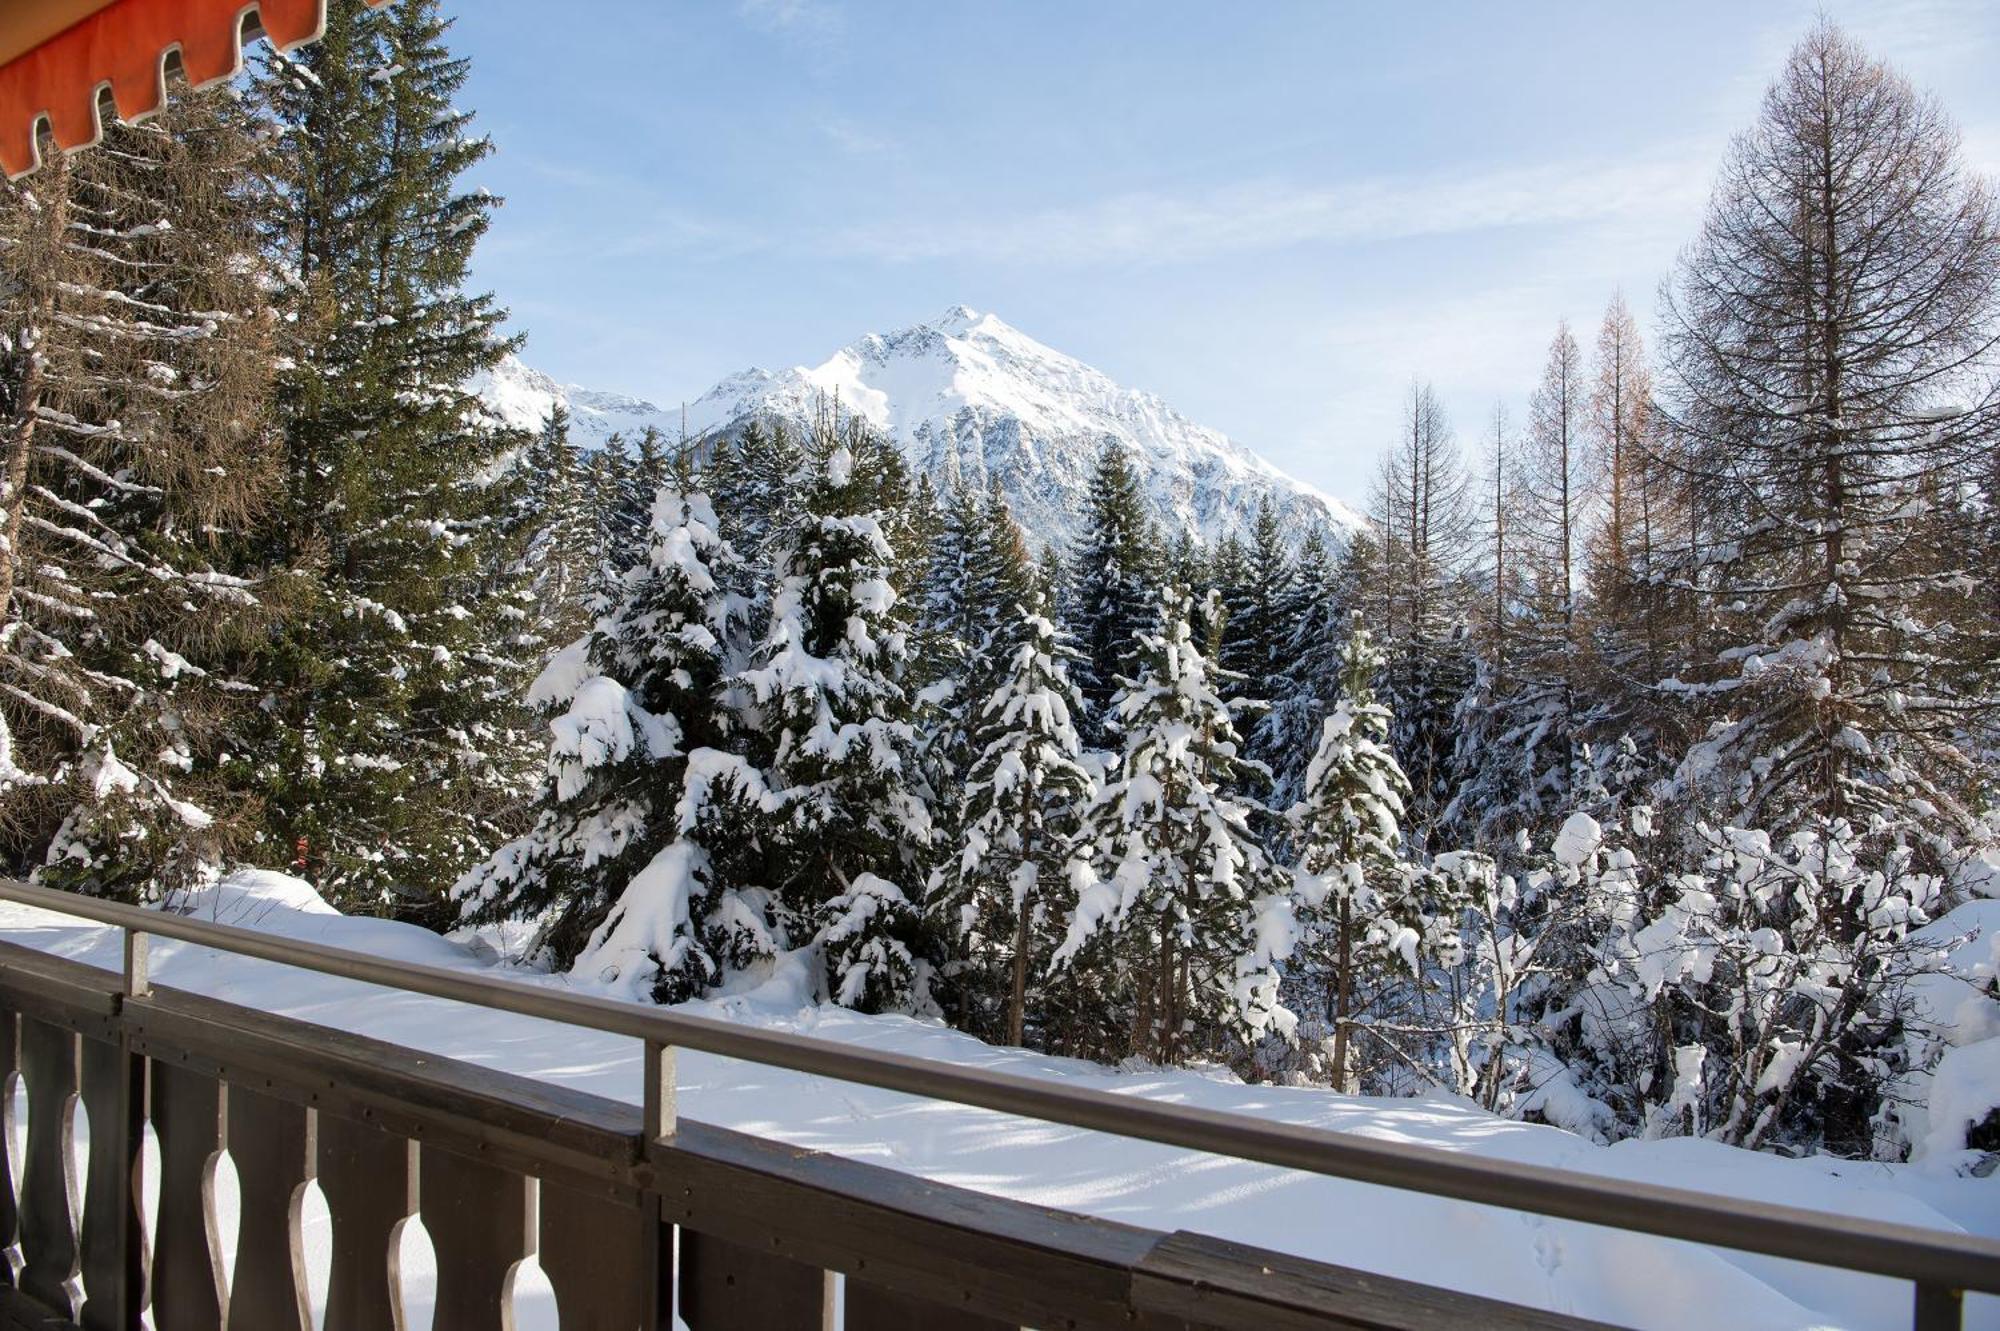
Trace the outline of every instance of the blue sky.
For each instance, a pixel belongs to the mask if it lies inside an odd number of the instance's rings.
[[[1961,124],[1973,164],[2000,172],[2000,5],[1988,0],[1878,0],[1874,3],[1478,4],[951,3],[844,0],[596,0],[572,7],[535,0],[457,0],[456,46],[475,61],[465,103],[500,148],[479,179],[507,198],[476,267],[531,338],[524,358],[561,379],[678,403],[740,368],[815,363],[863,332],[898,328],[970,303],[1225,431],[1304,479],[1358,500],[1413,376],[1435,381],[1469,443],[1500,401],[1519,417],[1557,320],[1567,316],[1586,338],[1619,287],[1650,330],[1655,287],[1697,224],[1715,165],[1793,43],[1822,8],[1944,102]]]

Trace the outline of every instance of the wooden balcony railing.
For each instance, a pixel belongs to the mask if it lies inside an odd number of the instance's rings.
[[[1181,1232],[1172,1234],[1020,1203],[677,1118],[672,1053],[677,1047],[1342,1178],[1911,1280],[1918,1331],[1959,1326],[1962,1291],[2000,1292],[2000,1242],[1373,1141],[864,1050],[330,948],[1,881],[0,897],[124,928],[124,974],[0,944],[0,1087],[25,1082],[28,1130],[18,1178],[0,1153],[0,1248],[17,1248],[19,1265],[0,1260],[0,1325],[22,1297],[85,1328],[130,1331],[148,1310],[156,1331],[309,1329],[300,1203],[315,1178],[331,1219],[331,1266],[323,1315],[327,1331],[390,1331],[405,1326],[394,1256],[405,1220],[419,1215],[436,1251],[435,1331],[508,1327],[511,1274],[532,1254],[548,1277],[565,1330],[660,1331],[677,1312],[692,1330],[935,1328],[1585,1327],[1591,1323]],[[617,1102],[149,983],[145,963],[152,934],[390,987],[635,1037],[647,1048],[642,1105]],[[225,1281],[213,1201],[212,1170],[226,1150],[240,1179],[241,1214],[232,1279]],[[139,1201],[142,1132],[150,1122],[159,1142],[158,1211],[149,1233]],[[69,1123],[79,1098],[89,1116],[91,1147],[80,1188]]]

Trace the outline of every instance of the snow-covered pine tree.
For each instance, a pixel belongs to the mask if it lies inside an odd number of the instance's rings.
[[[1555,919],[1575,936],[1551,958],[1538,957],[1540,1017],[1532,1026],[1558,1060],[1524,1077],[1512,1112],[1539,1115],[1592,1136],[1699,1135],[1753,1148],[1774,1144],[1866,1157],[1886,1119],[1885,1088],[1909,1063],[1925,1018],[1911,1001],[1910,982],[1935,963],[1934,952],[1908,939],[1944,897],[1943,880],[1914,866],[1915,854],[1832,819],[1778,838],[1761,830],[1698,825],[1692,833],[1700,854],[1691,873],[1660,873],[1635,852],[1655,837],[1651,811],[1637,807],[1622,827],[1575,813],[1554,838],[1536,893],[1557,903]]]
[[[1017,602],[1012,612],[1020,627],[991,636],[987,650],[1009,652],[989,693],[972,707],[974,753],[957,819],[958,848],[939,873],[933,899],[964,943],[973,970],[956,987],[970,999],[960,1003],[975,1030],[1022,1046],[1028,1039],[1031,982],[1043,978],[1054,942],[1073,839],[1092,793],[1093,779],[1081,764],[1081,743],[1074,723],[1082,704],[1067,674],[1075,654],[1040,608]]]
[[[638,478],[639,458],[621,433],[614,433],[584,460],[584,476],[596,556],[590,598],[596,600],[598,610],[609,604],[624,571],[645,557],[650,531],[650,505],[660,486],[645,487]],[[694,487],[679,486],[684,492]]]
[[[1157,539],[1144,508],[1139,483],[1123,447],[1114,441],[1102,449],[1086,495],[1083,534],[1072,554],[1067,619],[1082,654],[1077,681],[1086,703],[1085,734],[1093,742],[1102,737],[1119,680],[1136,674],[1140,634],[1157,629],[1160,602]]]
[[[534,603],[544,639],[553,644],[569,643],[587,631],[599,608],[591,605],[593,594],[607,587],[603,574],[606,530],[601,523],[600,497],[593,488],[590,464],[570,440],[570,416],[560,403],[554,405],[521,460],[530,517],[525,556]]]
[[[919,665],[924,686],[939,685],[947,698],[968,687],[968,669],[994,625],[999,607],[981,594],[978,565],[987,536],[985,512],[981,493],[961,483],[950,486],[940,499],[935,517],[935,528],[925,545],[924,572],[918,618]]]
[[[1423,961],[1456,936],[1458,922],[1449,875],[1429,872],[1407,858],[1402,844],[1410,787],[1389,745],[1392,715],[1375,697],[1374,684],[1382,663],[1366,629],[1355,623],[1342,650],[1340,701],[1325,719],[1319,743],[1306,774],[1302,796],[1286,813],[1296,854],[1296,873],[1313,961],[1327,971],[1328,1020],[1333,1032],[1332,1063],[1337,1089],[1353,1090],[1352,1025],[1365,997],[1388,971],[1411,983],[1420,980]]]
[[[914,564],[893,545],[911,491],[901,457],[892,445],[853,423],[839,430],[826,426],[815,441],[816,466],[793,522],[775,547],[769,623],[751,667],[740,676],[770,747],[769,776],[778,800],[767,826],[781,923],[794,938],[812,942],[823,961],[827,996],[841,1005],[869,1010],[928,1010],[933,963],[918,900],[931,838],[930,792],[924,786],[908,691],[910,614],[896,583]]]
[[[1292,677],[1298,664],[1291,655],[1300,625],[1309,615],[1309,604],[1324,589],[1310,589],[1301,581],[1300,555],[1294,554],[1277,511],[1267,498],[1260,500],[1250,527],[1241,542],[1240,584],[1229,596],[1225,665],[1240,677],[1244,698],[1256,701],[1255,710],[1239,713],[1248,735],[1247,755],[1257,765],[1246,772],[1250,782],[1245,791],[1275,808],[1283,806],[1272,795],[1277,768],[1291,756],[1267,721],[1279,703],[1298,689]],[[1319,562],[1325,563],[1324,541],[1315,530],[1311,535]]]
[[[1250,679],[1240,652],[1239,616],[1248,603],[1250,570],[1245,542],[1241,535],[1232,531],[1217,541],[1201,569],[1198,579],[1181,590],[1192,599],[1194,637],[1211,652],[1211,662],[1242,682]]]
[[[235,97],[177,88],[163,113],[143,126],[110,126],[94,152],[56,158],[20,185],[0,186],[0,869],[96,893],[152,898],[184,881],[249,832],[223,758],[255,705],[232,678],[274,614],[259,602],[246,530],[268,509],[279,452],[263,421],[274,357],[265,276],[246,188],[259,148]]]
[[[650,425],[642,429],[637,440],[623,445],[631,461],[622,474],[622,490],[619,500],[620,511],[625,515],[627,529],[638,533],[641,547],[650,528],[650,516],[653,499],[662,487],[694,478],[682,475],[687,469],[676,465],[693,453],[690,448],[670,449],[661,431]],[[704,471],[702,475],[705,484],[713,480],[712,472]]]
[[[1332,711],[1340,695],[1341,660],[1352,612],[1341,604],[1335,562],[1321,533],[1312,530],[1301,544],[1293,574],[1293,589],[1281,627],[1281,640],[1269,711],[1259,718],[1253,730],[1253,750],[1270,769],[1272,778],[1271,807],[1286,810],[1297,800],[1325,718]]]
[[[948,492],[938,514],[937,530],[927,539],[923,602],[914,644],[914,672],[925,737],[923,757],[933,792],[940,845],[958,845],[961,832],[956,822],[969,772],[983,744],[979,712],[1010,666],[1026,631],[1023,613],[1038,604],[1024,540],[997,485],[983,492],[961,485]]]
[[[704,473],[719,516],[726,523],[732,545],[742,558],[741,586],[735,589],[747,599],[752,635],[760,639],[767,624],[769,591],[773,582],[771,559],[794,516],[805,477],[805,454],[784,424],[768,425],[753,419],[734,438],[715,441]]]
[[[1277,512],[1267,498],[1261,499],[1244,542],[1244,586],[1232,610],[1229,634],[1234,643],[1233,667],[1245,677],[1245,692],[1250,696],[1268,701],[1278,697],[1289,660],[1291,632],[1302,613],[1300,567]]]
[[[1215,670],[1194,641],[1189,601],[1175,597],[1163,602],[1160,631],[1140,635],[1141,673],[1124,681],[1110,715],[1124,749],[1087,816],[1080,840],[1076,904],[1053,962],[1059,966],[1104,965],[1111,974],[1094,980],[1124,1025],[1116,1048],[1094,1052],[1177,1063],[1226,1034],[1252,1042],[1270,1033],[1289,1035],[1293,1017],[1279,1002],[1280,967],[1297,939],[1290,878],[1273,864],[1248,822],[1252,807],[1239,796],[1240,741],[1231,705],[1214,688]]]
[[[324,40],[292,55],[267,54],[252,85],[276,140],[266,213],[267,248],[286,276],[287,335],[278,406],[288,456],[283,521],[270,532],[271,559],[288,566],[299,628],[276,639],[262,658],[266,725],[250,749],[268,827],[323,890],[350,909],[437,911],[462,868],[491,849],[496,753],[512,727],[495,714],[491,656],[480,647],[509,631],[518,600],[494,591],[515,553],[498,549],[511,487],[495,481],[511,439],[496,429],[465,382],[508,350],[493,299],[464,290],[470,259],[496,201],[461,178],[492,150],[451,101],[468,76],[466,62],[450,53],[437,0],[403,0],[389,9],[331,6]]]
[[[1166,536],[1161,542],[1156,579],[1159,589],[1163,591],[1174,591],[1191,598],[1202,597],[1212,585],[1212,553],[1201,544],[1191,530],[1179,529]]]
[[[1967,796],[1983,779],[1960,742],[1972,717],[1991,713],[1993,641],[1983,635],[1977,588],[1992,579],[1971,513],[1950,498],[1987,465],[2000,433],[2000,220],[1990,187],[1964,165],[1957,133],[1935,102],[1824,20],[1793,51],[1751,130],[1733,141],[1699,238],[1684,254],[1667,300],[1663,393],[1694,481],[1702,527],[1678,579],[1698,589],[1700,635],[1677,664],[1684,695],[1713,725],[1683,770],[1689,785],[1722,794],[1729,821],[1781,832],[1826,816],[1926,839],[1940,856],[1974,831]]]
[[[534,826],[462,878],[453,891],[465,923],[521,918],[537,924],[529,956],[664,1002],[684,1000],[721,979],[725,970],[776,951],[762,891],[736,890],[735,873],[755,857],[756,814],[767,803],[762,776],[729,751],[736,723],[726,699],[728,665],[741,630],[740,603],[725,589],[735,554],[721,537],[708,497],[664,488],[656,495],[645,559],[620,578],[617,601],[587,636],[556,653],[531,689],[530,700],[546,714],[551,741]]]

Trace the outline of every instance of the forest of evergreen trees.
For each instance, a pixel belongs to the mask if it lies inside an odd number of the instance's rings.
[[[1213,548],[1151,526],[1123,452],[1102,453],[1075,548],[1045,548],[993,491],[933,489],[888,442],[829,408],[815,429],[575,448],[560,410],[532,438],[501,427],[465,386],[512,347],[494,299],[467,291],[468,263],[498,201],[462,180],[491,148],[451,100],[467,76],[433,0],[376,10],[335,4],[325,41],[255,68],[0,193],[0,868],[80,891],[154,901],[238,863],[290,868],[341,908],[451,928],[510,923],[523,961],[666,1003],[792,974],[826,1002],[941,1018],[987,1039],[1110,1061],[1223,1062],[1245,1076],[1392,1094],[1436,1087],[1595,1137],[1700,1133],[1745,1146],[1896,1155],[1904,1081],[1938,1052],[1910,986],[1937,958],[1908,934],[1969,895],[2000,895],[2000,214],[1941,109],[1827,23],[1804,37],[1722,164],[1706,218],[1665,281],[1651,342],[1616,297],[1587,345],[1557,326],[1525,421],[1497,411],[1464,446],[1430,385],[1413,384],[1360,531],[1291,532],[1271,513]]]

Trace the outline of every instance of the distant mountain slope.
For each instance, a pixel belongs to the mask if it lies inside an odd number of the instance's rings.
[[[997,317],[959,306],[934,321],[892,333],[867,335],[816,367],[745,371],[721,382],[685,409],[690,435],[733,434],[752,420],[781,421],[804,430],[823,408],[835,403],[897,440],[910,462],[942,487],[958,479],[981,487],[996,477],[1032,541],[1069,543],[1079,532],[1089,477],[1105,442],[1126,448],[1156,520],[1168,531],[1190,531],[1210,541],[1247,525],[1260,500],[1268,499],[1300,538],[1313,527],[1339,534],[1363,521],[1347,505],[1287,475],[1218,431],[1198,425],[1151,394],[1123,387],[1101,372],[1022,333]],[[598,441],[615,429],[632,433],[650,422],[678,437],[682,419],[647,402],[560,385],[512,361],[479,386],[501,415],[517,425],[538,422],[558,397],[570,407],[579,440]]]
[[[663,409],[649,402],[629,396],[562,384],[509,354],[492,371],[476,374],[469,384],[505,424],[518,429],[539,431],[554,404],[561,403],[571,414],[571,439],[582,447],[596,448],[616,432],[634,440],[649,425],[658,429],[670,439],[680,438],[680,411]]]

